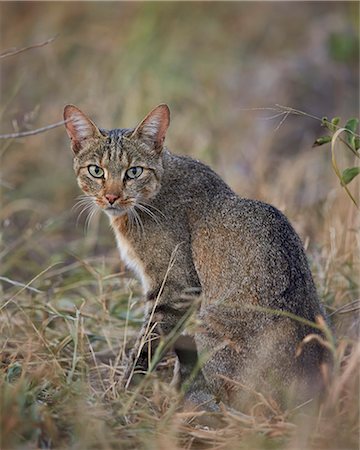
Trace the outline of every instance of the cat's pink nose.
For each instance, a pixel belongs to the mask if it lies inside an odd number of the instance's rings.
[[[105,197],[111,205],[118,199],[119,199],[119,196],[112,194],[106,194]]]

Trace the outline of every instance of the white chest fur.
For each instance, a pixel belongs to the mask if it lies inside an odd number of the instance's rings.
[[[141,281],[144,293],[148,292],[150,285],[150,281],[144,270],[144,266],[141,260],[135,252],[132,246],[126,237],[118,230],[114,227],[115,234],[120,255],[122,260],[130,270],[132,270],[137,278]]]

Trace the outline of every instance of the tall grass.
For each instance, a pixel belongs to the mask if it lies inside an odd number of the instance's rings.
[[[141,325],[143,307],[139,285],[120,263],[112,234],[104,217],[94,218],[85,234],[85,219],[72,209],[79,193],[71,167],[71,155],[64,130],[58,129],[27,138],[0,141],[1,168],[0,379],[0,449],[62,448],[85,449],[176,449],[199,448],[228,449],[331,449],[344,450],[358,448],[359,398],[359,215],[331,172],[330,149],[310,147],[321,132],[318,122],[306,117],[276,117],[261,108],[281,103],[317,115],[351,117],[358,113],[358,56],[356,52],[358,13],[354,3],[78,3],[1,3],[1,49],[22,48],[58,35],[52,43],[1,60],[1,133],[29,130],[61,120],[63,104],[76,103],[102,127],[132,126],[153,106],[165,100],[174,112],[167,143],[174,152],[186,153],[210,163],[239,194],[271,202],[286,212],[304,241],[320,296],[330,317],[336,341],[335,347],[336,369],[321,407],[309,403],[291,411],[282,411],[262,396],[250,415],[224,409],[221,427],[203,425],[201,413],[183,410],[181,395],[171,385],[174,356],[170,351],[155,370],[129,391],[120,390],[117,381],[123,372],[126,356]],[[340,153],[338,164],[345,168],[353,163],[350,156]],[[349,185],[355,196],[358,192],[358,180]]]

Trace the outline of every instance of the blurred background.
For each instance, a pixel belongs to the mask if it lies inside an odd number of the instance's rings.
[[[55,40],[47,45],[1,59],[1,111],[0,133],[31,130],[62,120],[63,106],[68,103],[76,104],[102,128],[134,127],[152,107],[163,101],[171,107],[172,119],[166,143],[173,152],[190,155],[202,160],[218,171],[238,194],[270,202],[288,214],[309,249],[328,245],[330,229],[342,245],[352,230],[355,210],[332,171],[329,146],[312,148],[315,139],[325,133],[319,120],[301,115],[285,115],[271,109],[283,104],[319,118],[340,116],[345,124],[347,118],[359,115],[359,53],[358,42],[359,8],[357,2],[134,2],[1,2],[1,51],[39,44],[56,35]],[[65,129],[61,127],[26,139],[0,140],[1,167],[2,241],[5,256],[3,271],[6,276],[29,280],[45,266],[72,252],[81,256],[101,253],[117,255],[106,218],[95,218],[84,237],[84,217],[76,224],[77,212],[71,209],[79,192],[72,169],[72,157]],[[339,151],[339,165],[352,166],[352,158]]]
[[[332,170],[330,144],[313,148],[314,140],[329,132],[321,126],[321,117],[341,116],[341,127],[352,117],[359,117],[359,2],[20,2],[0,2],[0,134],[29,131],[61,121],[65,104],[76,104],[102,128],[133,127],[155,106],[164,101],[170,106],[172,117],[166,143],[173,152],[190,155],[212,166],[239,195],[271,202],[288,216],[304,242],[317,287],[336,334],[335,365],[339,370],[330,389],[328,406],[315,418],[301,419],[296,438],[286,444],[295,426],[283,427],[288,418],[273,418],[259,428],[259,422],[250,418],[252,434],[237,419],[229,422],[227,442],[218,431],[200,430],[205,444],[195,448],[298,449],[358,449],[359,403],[358,399],[359,263],[359,214]],[[66,131],[63,126],[33,136],[0,140],[0,412],[0,448],[174,449],[192,448],[196,430],[191,425],[184,431],[184,419],[174,413],[179,400],[169,386],[174,361],[170,353],[157,370],[163,372],[135,397],[114,387],[126,353],[141,326],[143,311],[141,288],[121,264],[107,217],[95,216],[89,225],[74,207],[80,193],[72,168],[72,156]],[[338,140],[336,159],[341,170],[355,165],[355,156]],[[93,365],[94,352],[110,352],[119,356],[114,364]],[[358,200],[360,175],[347,186]],[[284,106],[299,110],[302,114],[288,114]],[[177,446],[177,436],[185,440]]]

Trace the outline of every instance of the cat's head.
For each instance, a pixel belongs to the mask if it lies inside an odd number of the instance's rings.
[[[67,105],[64,110],[64,117],[66,129],[71,141],[71,145],[74,156],[74,168],[79,185],[87,197],[110,216],[120,216],[130,211],[137,206],[146,206],[147,202],[156,195],[160,188],[161,180],[163,172],[162,157],[165,135],[170,122],[170,113],[167,105],[161,104],[152,110],[135,129],[120,129],[106,130],[98,128],[81,110],[72,105]]]

